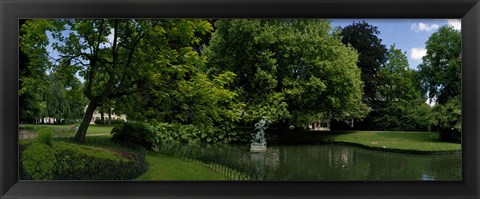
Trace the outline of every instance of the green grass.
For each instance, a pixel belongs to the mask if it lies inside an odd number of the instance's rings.
[[[400,150],[418,152],[444,152],[461,151],[461,144],[444,142],[438,141],[437,137],[437,133],[431,132],[413,132],[391,131],[351,131],[349,132],[341,132],[327,135],[322,138],[323,141],[328,141],[349,143],[358,144],[372,148]]]
[[[20,130],[36,133],[41,129],[52,129],[55,133],[67,135],[74,135],[75,133],[74,129],[71,128],[73,124],[60,125],[44,124],[21,124],[20,126],[19,124]],[[113,128],[113,126],[90,124],[87,131],[87,136],[92,136],[109,135],[111,131]]]
[[[136,180],[228,180],[223,176],[206,167],[192,161],[183,160],[181,159],[153,152],[147,152],[146,158],[147,158],[148,167],[149,167],[146,173],[138,177]]]
[[[157,153],[148,151],[146,155],[146,159],[148,164],[148,169],[146,173],[137,178],[137,180],[227,180],[224,176],[215,172],[211,169],[198,163],[177,158]],[[129,148],[115,143],[110,140],[111,134],[98,136],[86,137],[85,143],[78,146],[101,148],[110,151],[116,149],[120,149],[125,151],[129,151]]]

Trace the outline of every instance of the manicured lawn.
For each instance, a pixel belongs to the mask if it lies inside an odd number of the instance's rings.
[[[212,170],[197,163],[180,159],[165,155],[153,152],[147,152],[146,159],[147,157],[148,168],[147,172],[136,179],[137,180],[227,180],[225,177],[213,171]]]
[[[323,142],[324,141],[344,142],[349,143],[360,144],[369,147],[381,149],[395,149],[411,151],[430,152],[441,151],[439,152],[452,151],[461,151],[461,144],[444,142],[438,141],[436,138],[437,133],[429,132],[413,132],[391,131],[350,131],[348,132],[339,132],[322,137]]]
[[[75,130],[71,128],[73,124],[62,125],[42,124],[21,124],[20,126],[20,130],[22,130],[35,133],[36,131],[37,133],[40,128],[50,128],[56,133],[58,133],[70,135],[70,134],[74,135],[75,134]],[[90,124],[88,129],[87,132],[87,136],[92,136],[92,135],[96,136],[101,135],[109,135],[111,131],[113,128],[113,126],[101,125]]]
[[[215,172],[211,169],[194,162],[185,160],[149,151],[146,154],[146,160],[148,164],[148,169],[146,173],[138,177],[137,180],[227,180],[224,176],[220,174]],[[102,135],[96,136],[86,137],[86,141],[84,145],[95,147],[109,148],[113,147],[117,147],[110,139],[112,135],[108,134],[106,135]],[[127,148],[119,147],[124,150],[128,150]]]

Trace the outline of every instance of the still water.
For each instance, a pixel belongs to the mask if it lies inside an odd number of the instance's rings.
[[[461,160],[461,154],[447,155],[423,155],[407,154],[369,150],[353,146],[335,145],[326,144],[328,145],[293,145],[269,146],[266,153],[234,153],[243,157],[237,157],[239,161],[247,161],[259,172],[267,174],[272,180],[345,180],[352,181],[377,180],[381,181],[390,180],[396,181],[439,180],[457,181],[462,179]]]

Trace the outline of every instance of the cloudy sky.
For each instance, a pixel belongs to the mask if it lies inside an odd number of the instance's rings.
[[[460,19],[333,19],[331,22],[332,27],[344,27],[349,25],[356,21],[365,21],[371,25],[376,26],[380,32],[379,37],[384,45],[388,48],[395,43],[395,46],[405,52],[409,60],[410,68],[416,69],[421,62],[421,58],[426,54],[425,43],[428,39],[430,35],[440,27],[446,25],[450,25],[459,30],[461,29],[461,23]]]

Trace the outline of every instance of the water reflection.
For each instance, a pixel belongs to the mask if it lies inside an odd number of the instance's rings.
[[[363,149],[357,147],[333,145],[289,145],[287,146],[270,146],[265,154],[249,154],[251,163],[262,172],[266,172],[276,180],[461,180],[461,155],[417,155],[375,151]]]

